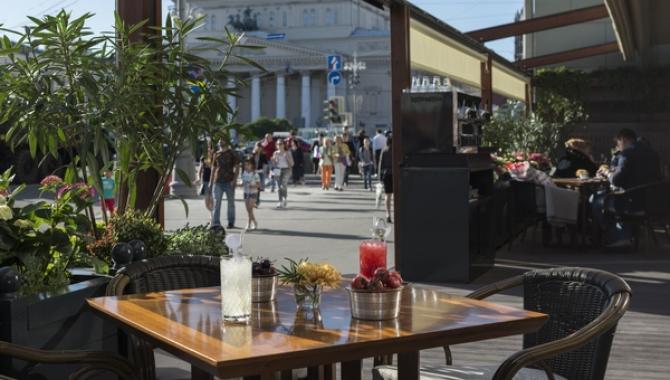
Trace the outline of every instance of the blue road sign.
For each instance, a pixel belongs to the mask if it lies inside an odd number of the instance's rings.
[[[333,71],[329,72],[327,77],[328,81],[331,85],[336,86],[340,84],[342,80],[342,74],[338,71]]]
[[[342,56],[338,55],[330,55],[332,56],[328,56],[327,67],[328,65],[328,71],[341,71],[342,69]]]

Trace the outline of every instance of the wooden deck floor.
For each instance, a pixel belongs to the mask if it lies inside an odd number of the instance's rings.
[[[611,380],[666,380],[670,378],[670,246],[655,247],[645,254],[643,248],[637,253],[614,253],[565,248],[546,249],[531,241],[515,245],[511,251],[504,250],[499,252],[496,268],[470,284],[444,284],[458,294],[465,294],[481,285],[518,274],[530,269],[559,266],[580,266],[597,268],[617,273],[627,280],[633,288],[634,294],[630,309],[620,323],[611,354],[606,379]],[[454,346],[452,350],[455,363],[461,365],[498,365],[508,356],[521,347],[521,337],[510,337],[495,340]],[[187,379],[189,374],[187,365],[162,354],[158,354],[159,379]],[[440,348],[421,352],[422,364],[442,364],[445,356]],[[519,306],[521,302],[520,293],[509,293],[492,297],[492,301]],[[371,379],[369,369],[372,364],[368,361],[364,364],[366,379]]]

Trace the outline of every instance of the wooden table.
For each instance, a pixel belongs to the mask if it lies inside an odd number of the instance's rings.
[[[572,189],[578,191],[580,195],[578,218],[578,226],[583,246],[587,246],[586,237],[590,235],[593,246],[598,239],[589,220],[588,214],[589,208],[589,199],[591,195],[609,187],[608,179],[596,177],[587,179],[573,178],[552,178],[553,182],[560,187]]]
[[[419,350],[453,344],[483,340],[537,331],[547,319],[546,315],[448,294],[443,288],[409,284],[403,291],[400,317],[395,320],[380,322],[359,321],[351,318],[346,289],[335,289],[324,292],[319,313],[315,316],[311,312],[297,311],[291,288],[280,287],[276,302],[254,305],[252,319],[248,325],[222,324],[219,288],[206,288],[117,297],[104,297],[87,300],[89,305],[104,316],[116,321],[126,330],[150,341],[157,346],[192,364],[194,378],[209,378],[214,375],[224,378],[243,376],[253,379],[270,380],[279,371],[341,363],[342,378],[349,380],[361,379],[361,359],[398,353],[399,380],[418,380]],[[326,377],[333,377],[332,371]]]

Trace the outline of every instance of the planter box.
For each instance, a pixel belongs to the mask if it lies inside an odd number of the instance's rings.
[[[0,295],[0,340],[31,347],[50,350],[84,349],[117,352],[117,328],[91,313],[85,302],[86,298],[104,296],[106,286],[109,281],[108,277],[74,275],[72,284],[61,291],[22,297],[14,294]],[[21,379],[28,378],[28,373],[33,374],[38,378],[65,379],[80,366],[74,365],[38,365],[0,356],[0,373]]]

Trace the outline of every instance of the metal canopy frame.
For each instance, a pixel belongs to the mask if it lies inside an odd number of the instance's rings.
[[[485,42],[510,37],[576,24],[610,17],[606,5],[598,5],[596,6],[583,8],[520,21],[472,31],[467,33],[467,35],[481,42]]]

